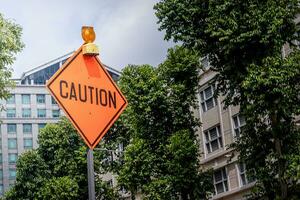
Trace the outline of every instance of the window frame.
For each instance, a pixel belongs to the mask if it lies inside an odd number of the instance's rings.
[[[212,127],[204,131],[203,131],[205,143],[205,146],[207,154],[209,154],[219,150],[220,148],[221,150],[224,146],[223,141],[223,137],[220,125],[219,124],[217,125]],[[211,132],[213,129],[217,129],[216,130],[217,137],[212,139],[211,136]],[[211,143],[215,141],[217,140],[218,148],[214,150]]]
[[[215,93],[215,87],[214,85],[210,85],[201,90],[199,94],[200,96],[200,101],[201,107],[203,112],[206,112],[210,110],[216,106],[217,104],[217,100],[214,95]],[[210,88],[211,92],[211,96],[207,97],[205,91]],[[212,100],[212,104],[213,106],[209,108],[208,109],[207,102],[209,101]]]
[[[17,132],[17,124],[15,123],[7,123],[7,134],[16,134]],[[14,131],[10,131],[10,128],[8,128],[12,126],[15,127]]]
[[[59,118],[60,116],[60,109],[53,109],[52,112],[52,118]],[[54,115],[54,114],[57,110],[58,114],[59,115]],[[54,111],[55,111],[55,112],[54,113]]]
[[[18,147],[17,138],[8,138],[8,149],[17,149]],[[15,147],[14,148],[10,147],[9,143],[10,145],[10,141],[15,141]]]
[[[9,168],[9,180],[15,180],[16,176],[16,169],[14,168]],[[14,176],[10,176],[12,175],[11,172],[14,172]]]
[[[245,117],[239,113],[232,116],[233,131],[233,134],[235,138],[239,138],[241,134],[241,131],[242,127],[246,125]],[[241,124],[241,120],[239,119],[244,118],[244,122],[245,123]],[[236,126],[235,119],[236,117],[237,123],[238,126]]]
[[[23,138],[23,148],[26,149],[33,149],[33,138]],[[26,143],[27,145],[26,141],[31,141],[31,146],[27,146]]]
[[[31,103],[31,95],[29,94],[21,94],[22,104],[25,105],[30,105]],[[29,101],[28,102],[24,101],[24,97],[27,96],[29,97]]]
[[[23,134],[32,134],[32,124],[30,123],[24,123],[23,122],[22,127]],[[26,125],[30,125],[31,129],[30,127],[30,132],[24,131],[27,129],[24,128]],[[30,126],[28,126],[28,127],[29,127]]]
[[[44,94],[36,94],[36,100],[37,104],[45,104],[46,102],[46,95]],[[40,97],[44,97],[41,99],[44,100],[40,102],[39,100],[42,100],[38,98]]]
[[[16,108],[6,108],[6,117],[9,118],[16,118]],[[9,111],[15,111],[11,113]]]
[[[249,171],[248,173],[246,165],[245,163],[236,163],[236,165],[238,172],[239,182],[239,186],[242,187],[249,185],[249,184],[254,182],[255,180],[255,178],[252,179],[252,180],[248,177],[249,175],[248,176]],[[242,176],[246,177],[245,178],[245,185],[243,182]],[[245,171],[241,171],[241,165],[243,166],[244,170]]]
[[[16,153],[8,153],[8,163],[11,164],[16,164],[18,158],[18,154]],[[15,156],[16,159],[13,161],[12,162],[10,158],[12,158],[10,156]]]
[[[22,118],[31,118],[32,112],[31,113],[31,108],[22,108]],[[29,114],[24,112],[26,111],[24,110],[29,111]]]
[[[37,118],[46,118],[47,114],[47,113],[46,109],[42,108],[38,108],[37,111]],[[44,115],[40,115],[39,111],[46,111],[44,112],[45,114]]]
[[[219,168],[214,171],[213,176],[213,183],[215,191],[215,193],[216,195],[224,193],[229,191],[230,190],[229,185],[229,180],[226,166]],[[219,171],[221,171],[221,175],[222,179],[218,181],[216,181],[215,173]],[[218,193],[216,185],[222,183],[223,188],[223,192],[220,192]],[[226,181],[226,185],[225,183]]]

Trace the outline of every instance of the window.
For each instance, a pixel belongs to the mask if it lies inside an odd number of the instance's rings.
[[[15,138],[9,138],[8,141],[8,149],[17,149],[17,139]]]
[[[32,133],[32,124],[23,124],[23,132],[24,134],[28,134]]]
[[[30,94],[22,94],[22,104],[30,104]]]
[[[209,69],[211,65],[210,64],[209,58],[210,57],[206,56],[202,58],[201,59],[200,61],[202,65],[204,71]]]
[[[204,90],[200,92],[201,101],[201,105],[203,112],[205,112],[209,110],[215,106],[216,104],[216,99],[214,97],[214,87],[212,86],[210,86]]]
[[[228,191],[228,186],[227,175],[225,167],[224,167],[220,169],[215,171],[213,176],[214,180],[214,185],[216,194],[218,194]]]
[[[32,138],[24,138],[24,149],[32,149],[33,145],[33,141]]]
[[[16,117],[16,109],[14,108],[7,108],[6,112],[7,118],[12,118]]]
[[[14,180],[16,177],[16,169],[11,169],[10,167],[9,172],[9,179]]]
[[[10,96],[6,101],[7,104],[15,104],[15,94],[11,94]]]
[[[235,137],[239,137],[241,132],[241,128],[245,125],[245,120],[244,116],[243,116],[239,114],[234,116],[233,115],[234,127],[234,131]]]
[[[25,118],[30,118],[31,116],[31,109],[29,108],[22,108],[22,117]]]
[[[17,160],[18,154],[14,153],[10,153],[9,152],[8,157],[9,164],[15,164]]]
[[[207,152],[210,153],[219,149],[222,147],[223,147],[222,138],[220,128],[220,126],[218,126],[213,128],[212,128],[206,131],[204,131],[206,143]]]
[[[0,153],[0,163],[4,162],[3,161],[2,153]]]
[[[45,118],[46,116],[46,109],[37,109],[37,117],[40,118]]]
[[[253,177],[249,176],[249,173],[247,173],[246,167],[245,163],[239,163],[238,166],[240,178],[240,182],[241,186],[243,186],[248,184],[254,181],[255,179]]]
[[[53,97],[51,97],[52,106],[53,105],[57,105],[57,103]]]
[[[42,123],[38,124],[38,130],[41,131],[39,130],[43,128],[47,125],[45,123]]]
[[[60,110],[58,109],[56,110],[52,110],[52,117],[54,118],[58,118],[60,115]]]
[[[45,104],[45,94],[37,94],[36,97],[37,104]]]
[[[16,133],[16,124],[7,124],[7,133],[14,134],[12,133]]]

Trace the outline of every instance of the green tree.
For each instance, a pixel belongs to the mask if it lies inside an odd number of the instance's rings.
[[[299,50],[294,47],[293,54],[282,56],[283,45],[288,45],[293,48],[295,41],[299,40],[299,27],[295,19],[299,11],[299,0],[274,0],[262,1],[248,0],[244,1],[228,0],[194,0],[188,1],[162,0],[154,6],[161,30],[166,30],[165,40],[183,41],[183,45],[194,49],[202,55],[208,55],[212,65],[212,70],[218,72],[216,79],[218,91],[226,97],[225,101],[226,105],[235,104],[240,104],[241,113],[246,117],[246,125],[241,138],[233,147],[240,153],[240,160],[246,163],[249,171],[254,171],[257,178],[257,185],[256,192],[257,198],[267,197],[271,199],[290,199],[298,186],[293,177],[286,172],[293,166],[298,166],[297,159],[292,159],[299,154],[299,130],[295,124],[294,117],[299,114],[299,54]]]
[[[68,200],[79,199],[78,194],[79,187],[76,181],[75,181],[71,178],[68,176],[64,176],[66,177],[61,177],[48,179],[46,183],[39,189],[38,199],[45,200],[55,200],[59,199]]]
[[[24,153],[20,156],[17,162],[17,173],[15,185],[6,193],[4,198],[8,200],[29,199],[70,199],[79,200],[88,199],[87,164],[86,158],[87,154],[87,149],[77,132],[66,118],[62,118],[57,124],[47,124],[45,128],[41,129],[38,138],[39,147],[35,150],[32,150]],[[100,191],[99,198],[100,200],[104,195],[106,200],[115,200],[117,194],[115,190],[110,190],[106,187],[101,187],[105,184],[98,178],[96,191]],[[100,162],[95,159],[95,169],[98,169]]]
[[[24,46],[24,45],[21,41],[21,32],[22,30],[20,26],[12,21],[13,20],[8,20],[3,17],[1,13],[0,14],[0,98],[8,98],[9,94],[9,89],[14,85],[12,80],[11,79],[12,74],[12,70],[9,66],[14,62],[15,58],[15,54],[21,51]]]
[[[122,121],[126,124],[121,127],[126,127],[129,143],[125,150],[123,162],[118,169],[118,179],[119,183],[132,193],[132,198],[138,192],[142,193],[145,199],[177,199],[180,197],[183,199],[205,199],[212,189],[212,183],[211,176],[203,176],[199,166],[198,158],[199,154],[198,149],[198,145],[195,133],[199,125],[191,108],[197,105],[196,93],[199,79],[198,75],[200,67],[198,55],[193,52],[181,47],[176,47],[169,50],[167,60],[157,68],[147,65],[130,65],[124,68],[119,84],[122,91],[128,100],[129,105]],[[199,183],[202,183],[205,190],[199,190]]]

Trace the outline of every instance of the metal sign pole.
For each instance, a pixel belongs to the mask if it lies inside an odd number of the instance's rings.
[[[93,154],[93,150],[89,149],[88,151],[87,158],[88,175],[88,184],[89,196],[89,200],[95,200],[95,182],[94,165]]]

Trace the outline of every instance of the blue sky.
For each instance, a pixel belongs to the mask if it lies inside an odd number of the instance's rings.
[[[14,73],[13,77],[18,78],[23,72],[77,49],[82,44],[81,29],[82,25],[90,25],[94,27],[97,36],[95,42],[100,48],[100,58],[102,62],[114,68],[120,70],[128,64],[150,64],[155,66],[160,63],[165,59],[167,51],[173,44],[163,40],[164,33],[158,31],[157,19],[154,14],[153,6],[156,1],[152,0],[53,0],[49,1],[31,0],[0,0],[0,11],[5,17],[10,19],[21,25],[23,29],[22,39],[26,46],[22,52],[17,55],[17,60],[13,65]]]

